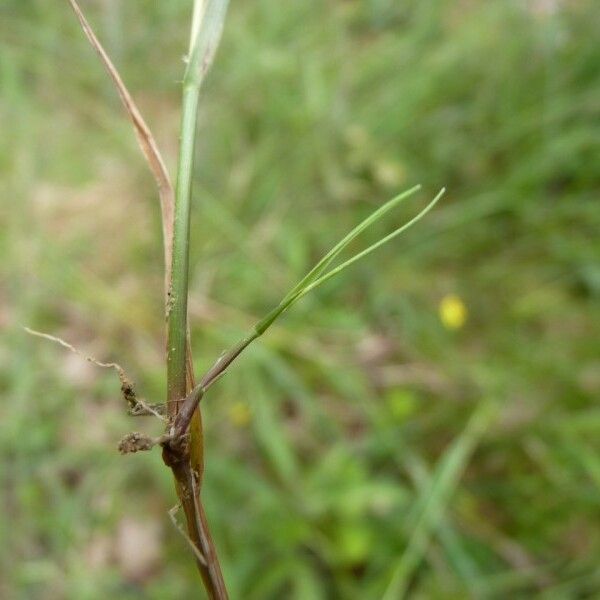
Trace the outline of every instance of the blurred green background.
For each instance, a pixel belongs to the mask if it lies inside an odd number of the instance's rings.
[[[264,599],[395,598],[600,598],[600,256],[598,192],[600,185],[600,12],[594,0],[360,0],[233,0],[220,53],[203,94],[195,171],[190,312],[197,371],[201,370],[271,307],[338,238],[388,198],[418,182],[424,191],[363,236],[366,245],[413,215],[443,185],[449,190],[441,205],[414,229],[303,301],[242,357],[204,401],[207,463],[204,496],[232,598]],[[116,360],[126,367],[144,397],[158,402],[164,395],[161,229],[156,193],[114,90],[65,2],[4,0],[0,8],[0,493],[0,598],[201,598],[200,583],[185,545],[165,516],[176,496],[158,452],[121,458],[115,449],[120,436],[133,429],[159,433],[157,421],[126,417],[115,376],[44,340],[26,336],[22,324],[59,335],[101,360]],[[82,5],[131,89],[174,171],[178,136],[179,90],[192,1],[86,0]]]

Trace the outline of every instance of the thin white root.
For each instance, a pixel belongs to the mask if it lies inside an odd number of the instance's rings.
[[[142,407],[146,412],[146,414],[151,414],[163,422],[168,422],[168,420],[143,400],[137,397],[135,393],[134,386],[127,376],[124,370],[118,363],[112,362],[107,363],[99,361],[95,357],[85,354],[78,350],[75,346],[56,336],[38,331],[24,326],[24,330],[31,335],[45,339],[60,345],[89,362],[101,368],[110,368],[115,370],[118,374],[121,385],[121,389],[123,396],[132,410],[138,407]]]
[[[83,358],[87,361],[92,363],[102,368],[113,368],[120,374],[118,375],[124,374],[124,371],[118,363],[110,362],[112,363],[104,363],[91,356],[82,353],[71,344],[56,336],[41,332],[24,326],[24,330],[31,335],[49,340],[60,345]]]

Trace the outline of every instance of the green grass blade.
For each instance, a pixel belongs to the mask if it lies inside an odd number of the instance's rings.
[[[313,281],[320,276],[339,253],[343,251],[349,243],[353,241],[361,232],[384,216],[388,212],[395,207],[401,202],[417,192],[422,186],[419,184],[400,194],[390,200],[372,213],[364,220],[352,230],[329,251],[304,277],[285,297],[282,304],[295,295]]]
[[[339,265],[324,275],[320,277],[302,289],[291,299],[292,303],[299,299],[326,281],[345,270],[345,269],[390,241],[411,227],[424,217],[436,204],[445,192],[445,188],[442,188],[436,197],[419,214],[396,230]]]
[[[468,588],[472,597],[480,597],[484,589],[484,585],[478,564],[465,546],[461,537],[448,518],[443,517],[438,525],[436,534],[449,560],[449,563],[453,565],[462,580]],[[404,463],[416,487],[419,499],[416,508],[420,508],[430,492],[433,481],[433,477],[428,466],[423,458],[409,449],[402,447],[401,452],[404,456]],[[418,517],[419,510],[415,510],[415,517]],[[408,522],[412,524],[413,520],[409,517]]]
[[[393,239],[423,218],[435,205],[445,192],[445,187],[437,195],[418,215],[390,234],[336,267],[324,275],[317,277],[350,241],[363,230],[390,209],[390,202],[393,206],[410,193],[419,188],[416,187],[393,199],[375,212],[352,231],[331,250],[295,288],[296,292],[291,291],[284,298],[281,303],[256,324],[254,329],[257,335],[262,335],[280,315],[302,297],[329,279],[338,274],[351,265]],[[311,280],[313,281],[301,287],[302,283]]]
[[[394,571],[382,600],[398,600],[404,597],[411,578],[423,558],[432,535],[442,521],[446,508],[472,453],[492,421],[496,407],[490,402],[484,402],[478,406],[461,435],[452,444],[440,462],[430,484],[420,496],[420,507],[419,514],[407,547]]]
[[[195,45],[198,39],[199,33],[206,7],[206,0],[194,0],[192,20],[192,25],[190,31],[190,35],[188,57],[192,54]]]
[[[184,85],[199,87],[212,64],[222,35],[225,18],[230,0],[208,0],[205,4],[197,0],[194,6],[193,22],[190,43],[190,54],[188,58],[188,63],[184,77]]]

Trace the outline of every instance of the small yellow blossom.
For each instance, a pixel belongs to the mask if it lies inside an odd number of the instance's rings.
[[[251,413],[249,408],[247,404],[243,402],[239,401],[231,406],[228,411],[228,415],[231,422],[236,426],[241,428],[246,427],[249,423],[251,419]]]
[[[438,310],[439,317],[443,325],[450,330],[456,330],[462,328],[467,320],[468,312],[467,308],[461,298],[454,294],[448,294],[441,299]]]

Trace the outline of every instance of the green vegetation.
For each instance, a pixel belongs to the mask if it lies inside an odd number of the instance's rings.
[[[420,182],[424,190],[375,223],[347,248],[350,256],[396,229],[446,185],[447,196],[419,225],[305,297],[252,346],[203,400],[206,442],[205,505],[232,598],[394,598],[407,589],[411,598],[506,597],[572,599],[600,595],[600,365],[599,118],[600,78],[599,15],[593,0],[565,2],[337,1],[232,1],[225,35],[200,108],[191,231],[190,318],[197,373],[248,331],[340,238],[390,198]],[[157,435],[162,428],[155,420],[127,417],[114,376],[53,345],[23,334],[22,324],[56,334],[103,361],[117,360],[135,378],[139,393],[153,402],[165,397],[161,224],[155,189],[114,91],[65,2],[6,0],[0,8],[0,331],[0,598],[191,598],[201,586],[188,549],[165,515],[174,502],[172,479],[157,453],[120,457],[115,447],[122,434],[135,428]],[[177,58],[185,54],[191,2],[103,1],[83,5],[159,140],[174,173],[180,110]]]

